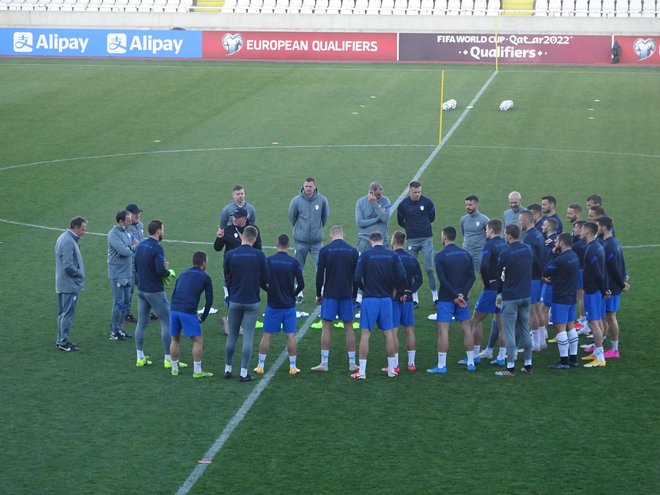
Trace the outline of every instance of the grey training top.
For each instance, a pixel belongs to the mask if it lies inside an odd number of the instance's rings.
[[[108,232],[107,244],[108,248],[107,260],[108,268],[108,277],[111,279],[133,279],[133,263],[134,251],[131,236],[127,229],[116,225]]]
[[[55,287],[56,293],[71,293],[78,294],[84,290],[85,273],[83,261],[80,249],[78,245],[79,238],[72,230],[67,230],[59,236],[55,245]]]
[[[490,220],[487,216],[478,211],[470,215],[467,214],[462,217],[460,221],[461,231],[463,235],[463,248],[472,255],[476,254],[481,255],[483,247],[486,242],[486,223]]]
[[[517,224],[520,213],[527,210],[524,208],[519,206],[515,209],[509,209],[503,212],[503,219],[504,227],[513,224]]]
[[[219,227],[224,228],[227,226],[232,225],[232,215],[235,210],[240,207],[247,209],[249,224],[253,226],[256,222],[256,212],[253,206],[247,202],[242,205],[238,205],[232,201],[223,208],[220,213],[220,220]]]
[[[385,242],[388,243],[388,222],[390,215],[391,204],[389,198],[382,195],[380,199],[373,203],[369,201],[368,195],[359,199],[356,204],[355,215],[356,224],[359,229],[359,238],[368,240],[370,234],[374,232],[380,232]]]
[[[320,194],[316,188],[311,197],[306,196],[302,187],[300,194],[294,197],[290,204],[288,215],[290,221],[294,228],[294,240],[299,242],[310,243],[317,243],[322,242],[324,234],[323,229],[327,221],[329,210],[328,203],[326,197]]]

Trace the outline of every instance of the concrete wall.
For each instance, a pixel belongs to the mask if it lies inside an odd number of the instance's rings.
[[[0,27],[103,28],[148,29],[169,29],[173,27],[204,30],[283,31],[391,32],[474,33],[493,32],[497,29],[500,33],[515,34],[557,34],[628,35],[639,36],[660,34],[660,19],[650,18],[530,17],[500,16],[495,17],[479,16],[402,16],[346,15],[231,14],[213,13],[132,13],[26,11],[0,11]]]

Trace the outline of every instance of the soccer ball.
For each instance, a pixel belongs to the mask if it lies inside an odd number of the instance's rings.
[[[451,99],[449,100],[448,100],[442,104],[442,109],[445,111],[453,110],[457,108],[457,103],[455,99]]]
[[[513,108],[514,104],[512,100],[506,100],[502,101],[499,107],[500,111],[507,111]]]

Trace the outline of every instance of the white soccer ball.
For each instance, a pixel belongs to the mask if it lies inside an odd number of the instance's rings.
[[[442,104],[442,109],[445,111],[453,110],[457,108],[457,103],[455,99],[451,99],[449,100],[448,100]]]
[[[507,111],[513,108],[514,104],[512,100],[506,100],[502,101],[499,107],[500,111]]]

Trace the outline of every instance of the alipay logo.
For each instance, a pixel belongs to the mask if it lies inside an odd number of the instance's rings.
[[[110,54],[125,54],[127,51],[127,35],[123,33],[109,33],[107,36],[107,52]]]
[[[34,47],[33,34],[30,32],[15,32],[13,36],[13,46],[14,52],[27,53],[32,52]]]

